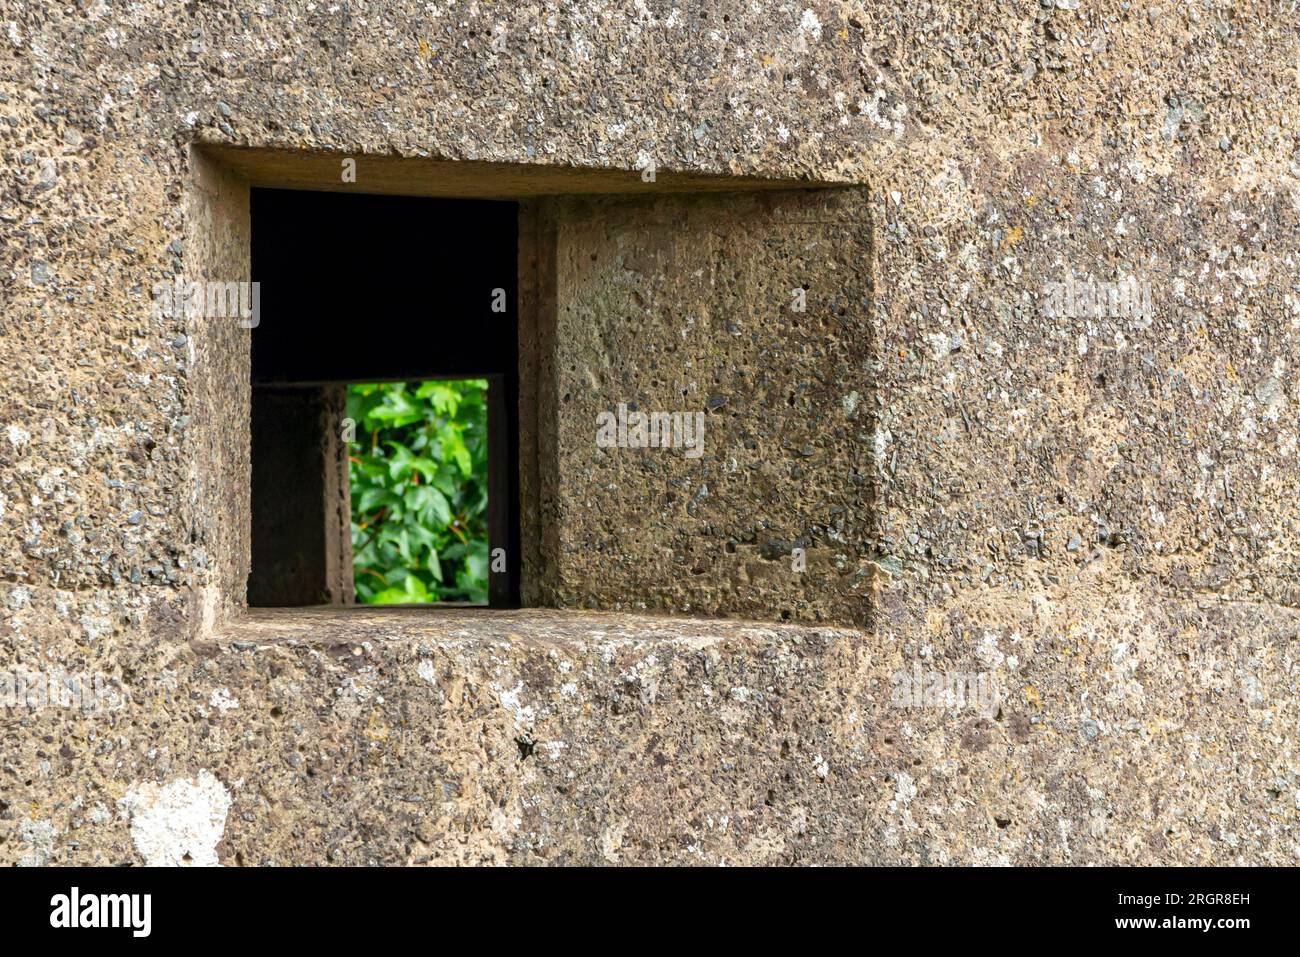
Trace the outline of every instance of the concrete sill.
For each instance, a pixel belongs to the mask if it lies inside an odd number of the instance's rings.
[[[861,637],[860,631],[830,626],[587,611],[542,609],[500,610],[466,607],[354,606],[342,608],[249,609],[236,619],[217,628],[213,637],[218,644],[260,645],[302,643],[321,646],[356,645],[362,642],[416,641],[434,643],[497,642],[552,645],[662,641],[704,646],[727,641],[757,644],[814,638]]]

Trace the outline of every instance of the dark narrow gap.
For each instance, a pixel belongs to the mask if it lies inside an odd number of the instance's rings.
[[[420,384],[432,380],[486,380],[487,602],[491,607],[516,607],[519,601],[518,305],[517,300],[518,205],[512,202],[400,197],[264,189],[251,190],[252,280],[259,284],[258,321],[252,332],[252,558],[247,601],[255,607],[350,604],[357,599],[352,566],[352,523],[348,471],[392,451],[388,443],[372,451],[362,424],[349,419],[348,385],[408,382],[410,387],[384,386],[385,391],[414,396]],[[461,519],[421,520],[412,530],[422,542],[428,530],[444,532]],[[446,479],[420,466],[409,473],[409,485]],[[444,443],[429,438],[430,448],[441,451]]]

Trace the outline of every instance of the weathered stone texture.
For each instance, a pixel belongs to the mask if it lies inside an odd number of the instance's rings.
[[[223,815],[221,862],[398,861],[1293,863],[1296,859],[1297,397],[1300,34],[1284,5],[774,2],[497,4],[37,4],[0,0],[0,367],[0,666],[102,671],[133,691],[128,708],[107,717],[5,712],[0,720],[0,862],[129,862],[167,842],[165,809],[190,801],[202,823]],[[392,157],[572,168],[626,180],[629,194],[647,189],[638,170],[652,159],[667,185],[688,174],[844,184],[862,212],[817,225],[764,221],[761,198],[545,199],[531,212],[557,227],[537,299],[555,307],[552,351],[535,359],[553,411],[535,445],[545,510],[529,561],[551,603],[825,620],[815,627],[674,624],[534,612],[512,619],[238,621],[245,556],[243,339],[153,313],[152,285],[213,268],[241,279],[241,176],[194,144],[343,157]],[[736,393],[709,416],[707,498],[672,458],[609,462],[590,440],[594,409],[633,394],[656,407],[684,388],[690,396]],[[916,664],[998,675],[1002,716],[889,708],[889,676]],[[1153,318],[1045,318],[1044,284],[1070,276],[1100,281],[1135,274],[1153,284]],[[783,579],[788,562],[741,550],[810,540],[809,578]],[[807,319],[795,329],[786,294],[810,270]],[[653,501],[658,508],[617,534],[626,501]],[[610,310],[663,323],[621,327]],[[780,429],[759,435],[782,402]]]
[[[866,204],[857,192],[815,193],[797,191],[663,199],[634,203],[623,200],[550,201],[556,251],[555,418],[561,452],[556,468],[559,539],[551,603],[857,622],[866,620],[873,576],[870,549],[872,335],[868,324],[870,244]],[[703,419],[702,450],[607,448],[593,453],[599,414],[617,414],[621,405],[635,414],[679,413]]]
[[[203,644],[126,642],[112,654],[132,697],[125,709],[84,717],[74,710],[46,712],[38,726],[5,723],[5,840],[0,847],[6,861],[127,863],[145,852],[201,858],[215,848],[186,834],[188,822],[222,812],[217,854],[224,863],[916,863],[1289,862],[1294,793],[1289,789],[1287,681],[1279,676],[1297,616],[1232,604],[1199,609],[1130,590],[1095,610],[1074,599],[968,603],[922,624],[914,638],[891,625],[877,642],[837,629],[538,611],[493,615],[258,612]],[[987,713],[894,709],[889,676],[950,633],[971,642],[979,659],[1009,681],[1003,704]],[[139,789],[154,782],[182,791],[173,828],[141,816]],[[68,648],[51,650],[71,666],[82,659]]]

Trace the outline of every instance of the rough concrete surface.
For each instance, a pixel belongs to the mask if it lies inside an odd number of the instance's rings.
[[[1053,2],[568,3],[0,3],[0,646],[0,670],[104,675],[121,693],[116,710],[0,708],[0,863],[620,862],[1278,863],[1297,860],[1297,398],[1300,34],[1292,4]],[[532,529],[533,602],[564,608],[472,617],[242,611],[248,554],[246,333],[155,312],[150,289],[175,277],[246,279],[248,182],[339,189],[322,157],[381,164],[383,191],[414,181],[409,191],[475,190],[537,199],[534,297]],[[593,443],[595,412],[621,400],[709,410],[705,457],[613,455]],[[1046,316],[1048,282],[1149,282],[1150,316]],[[997,678],[997,707],[897,707],[896,678],[914,668]],[[785,546],[807,549],[807,571],[793,572]],[[807,313],[790,313],[792,287],[806,287]],[[761,623],[690,620],[689,615],[740,615]]]

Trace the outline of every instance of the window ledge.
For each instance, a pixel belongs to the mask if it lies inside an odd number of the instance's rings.
[[[214,639],[219,645],[255,646],[304,643],[323,647],[393,641],[579,644],[657,641],[705,646],[731,641],[767,644],[776,641],[861,637],[861,630],[809,624],[548,609],[499,610],[418,606],[354,606],[345,608],[250,609],[215,630]]]

